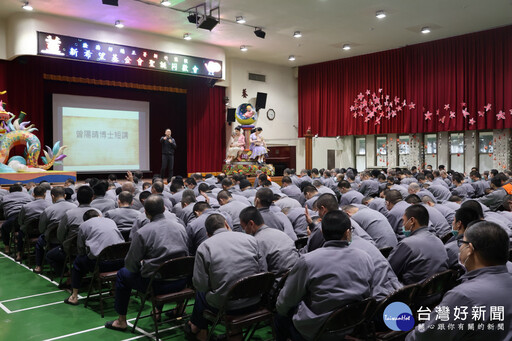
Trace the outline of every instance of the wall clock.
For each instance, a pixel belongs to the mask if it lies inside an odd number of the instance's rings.
[[[274,120],[275,116],[275,111],[273,109],[269,109],[267,112],[267,118],[270,120]]]

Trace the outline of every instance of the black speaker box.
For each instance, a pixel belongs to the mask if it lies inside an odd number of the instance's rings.
[[[118,6],[118,0],[102,0],[102,3],[105,5]]]
[[[263,93],[257,92],[256,103],[256,111],[258,111],[258,110],[266,107],[267,93]]]
[[[235,118],[236,110],[235,108],[228,108],[227,111],[227,122],[235,122]]]

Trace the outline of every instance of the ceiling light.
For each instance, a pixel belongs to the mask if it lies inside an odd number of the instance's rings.
[[[116,20],[115,23],[115,27],[119,28],[123,28],[124,26],[124,25],[120,20]]]
[[[167,7],[171,6],[171,1],[169,0],[162,0],[161,3],[161,5]]]
[[[236,18],[236,22],[240,24],[242,24],[246,23],[246,21],[243,16],[237,16]]]
[[[254,33],[256,36],[262,39],[265,39],[266,34],[267,33],[263,31],[262,28],[258,27],[256,27]]]
[[[240,48],[240,49],[242,52],[246,52],[248,49],[245,45],[241,45]]]
[[[386,13],[382,10],[376,12],[376,16],[378,19],[382,19],[386,17]]]
[[[22,7],[24,10],[31,11],[33,10],[33,8],[29,3],[27,0],[26,3],[25,1]]]
[[[430,33],[431,31],[429,27],[424,27],[421,29],[421,33],[426,34]]]
[[[295,31],[293,35],[294,38],[298,38],[302,37],[302,35],[300,31]]]
[[[290,55],[288,59],[290,61],[295,61],[295,59],[296,59],[294,55]]]
[[[351,49],[351,46],[348,44],[344,44],[342,48],[342,49],[347,51]]]
[[[187,40],[191,40],[192,39],[190,34],[189,33],[185,33],[183,36],[183,39]]]

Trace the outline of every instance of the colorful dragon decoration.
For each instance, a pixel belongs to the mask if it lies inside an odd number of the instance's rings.
[[[46,146],[47,150],[43,150],[45,156],[41,158],[43,165],[37,164],[41,149],[41,143],[37,136],[31,132],[38,130],[34,125],[23,121],[27,115],[22,111],[18,117],[11,113],[5,110],[6,104],[0,99],[0,173],[23,171],[21,172],[35,172],[48,170],[55,164],[59,164],[67,156],[62,153],[67,146],[60,147],[60,141],[56,142],[53,148]],[[10,150],[18,145],[26,145],[24,156],[14,156],[9,158]],[[7,91],[2,91],[0,95],[4,95]]]

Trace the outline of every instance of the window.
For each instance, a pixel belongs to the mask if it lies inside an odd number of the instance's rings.
[[[494,151],[493,138],[493,132],[479,132],[479,163],[478,165],[480,173],[487,170],[488,171],[495,167],[493,167],[493,155]]]
[[[386,167],[387,165],[387,137],[385,136],[377,136],[376,139],[376,166],[381,167]]]
[[[366,169],[366,138],[364,137],[356,137],[355,140],[355,147],[356,169],[359,171]]]
[[[432,165],[433,169],[437,169],[437,134],[426,134],[424,135],[425,155],[425,159],[424,161],[426,165]]]
[[[464,173],[464,133],[450,133],[450,169],[459,172]]]
[[[403,135],[398,137],[398,142],[397,140],[399,152],[399,166],[402,167],[410,167],[412,162],[411,161],[409,156],[410,152],[410,137],[407,135]]]

